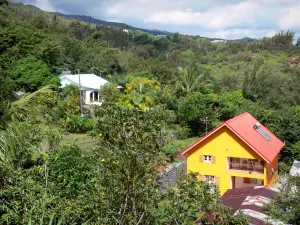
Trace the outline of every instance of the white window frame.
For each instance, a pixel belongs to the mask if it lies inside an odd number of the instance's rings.
[[[204,155],[204,162],[211,163],[212,161],[212,156],[208,155]]]
[[[213,184],[214,186],[215,182],[215,176],[208,175],[204,175],[204,179],[206,183],[207,181],[209,184]]]

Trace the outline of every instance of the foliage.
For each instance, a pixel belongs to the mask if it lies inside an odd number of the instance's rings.
[[[1,0],[0,2],[0,6],[1,5],[5,4],[8,5],[8,0]]]
[[[241,91],[239,89],[238,91],[230,92],[222,95],[219,100],[220,108],[221,119],[224,121],[234,117],[235,116],[244,112],[251,109],[252,106],[253,108],[253,103],[250,101],[245,99]]]
[[[161,193],[160,199],[157,208],[154,208],[152,213],[154,214],[154,220],[153,224],[195,224],[201,213],[209,213],[214,202],[218,198],[218,193],[212,192],[210,184],[199,181],[196,174],[190,173],[185,180],[177,182],[176,186],[169,188],[166,193]]]
[[[192,130],[194,134],[204,133],[206,130],[206,124],[205,120],[207,120],[207,129],[209,129],[215,125],[218,121],[219,116],[218,111],[217,96],[213,94],[205,95],[198,93],[190,93],[185,98],[181,98],[178,109],[178,116],[179,120],[187,124]]]
[[[94,124],[94,120],[90,118],[74,115],[67,115],[66,118],[62,118],[59,122],[60,126],[68,132],[73,133],[84,133],[93,129]]]
[[[154,79],[150,79],[142,77],[134,77],[129,84],[126,85],[125,92],[126,95],[124,95],[119,99],[118,103],[123,106],[125,106],[131,108],[138,108],[142,110],[147,110],[145,109],[150,108],[154,105],[154,101],[155,95],[160,89],[160,86],[158,81]]]
[[[158,120],[153,112],[149,111],[143,112],[119,107],[115,105],[106,104],[95,113],[99,118],[98,123],[96,126],[95,133],[100,139],[101,146],[98,151],[99,157],[102,183],[106,196],[110,196],[107,200],[106,204],[107,208],[107,219],[111,219],[109,223],[126,223],[145,224],[149,217],[149,208],[153,202],[153,196],[156,192],[157,186],[155,179],[157,172],[152,169],[160,161],[160,155],[159,142],[163,141],[160,133],[162,121]]]
[[[58,150],[44,155],[42,165],[38,165],[26,170],[16,170],[14,176],[9,185],[1,191],[0,198],[4,204],[1,209],[1,220],[9,224],[25,224],[29,221],[34,224],[40,223],[40,221],[51,221],[53,215],[57,215],[57,217],[62,219],[64,223],[83,223],[88,221],[88,218],[94,217],[94,213],[93,209],[95,206],[90,199],[98,199],[94,194],[97,188],[94,185],[97,178],[96,168],[92,166],[94,160],[90,157],[82,156],[78,148],[74,146],[68,146]]]
[[[199,67],[193,66],[188,67],[183,69],[180,69],[180,71],[177,84],[182,93],[188,93],[198,91],[202,89],[200,88],[206,88],[209,83],[208,72],[204,70],[205,71],[201,71]]]
[[[20,88],[30,92],[35,91],[44,86],[48,84],[57,84],[59,83],[59,79],[53,76],[49,67],[42,61],[34,57],[27,57],[16,62],[12,67],[9,72],[10,73],[12,78],[16,80],[16,83]]]
[[[272,37],[272,40],[277,48],[282,49],[284,49],[289,48],[293,46],[293,41],[295,34],[294,32],[290,31],[288,31],[285,33],[282,31],[276,34]]]
[[[299,224],[300,220],[299,213],[300,208],[299,205],[299,196],[300,198],[299,189],[300,181],[299,177],[288,177],[283,185],[281,189],[281,192],[265,207],[266,209],[272,217],[283,221],[289,224]]]
[[[293,44],[294,33],[290,31],[277,33],[273,36],[251,41],[238,40],[219,43],[197,36],[170,34],[165,37],[156,37],[138,30],[125,31],[117,28],[92,24],[63,18],[30,6],[1,0],[0,13],[0,152],[1,198],[5,200],[0,213],[8,224],[41,223],[60,219],[67,224],[81,224],[87,221],[97,224],[124,223],[146,224],[153,223],[161,224],[179,221],[188,224],[195,219],[194,211],[209,205],[197,205],[185,194],[190,192],[192,187],[202,191],[194,193],[199,200],[204,186],[198,182],[180,183],[174,188],[165,193],[159,193],[156,178],[162,157],[172,157],[176,151],[190,144],[196,137],[168,142],[163,135],[174,128],[184,138],[202,135],[220,123],[241,113],[248,111],[286,143],[285,148],[280,154],[280,169],[286,171],[293,160],[299,158],[300,118],[300,87],[299,39]],[[45,88],[16,102],[12,93],[21,89],[32,92],[50,83],[58,86],[61,71],[70,70],[74,73],[79,69],[83,73],[95,73],[115,83],[102,86],[100,91],[105,100],[104,106],[96,110],[97,121],[80,117],[79,90],[75,85],[56,91]],[[61,130],[56,127],[59,120],[65,128],[73,132],[82,132],[93,128],[93,134],[101,142],[92,158],[83,155],[74,147],[60,148]],[[229,216],[229,210],[214,199],[209,206],[215,213],[215,224],[240,224],[241,218]],[[291,223],[296,223],[297,207],[282,200],[282,206],[275,209]],[[187,217],[180,217],[181,209],[187,209]],[[120,91],[114,87],[122,84],[126,89]],[[285,205],[294,207],[291,211]]]
[[[41,141],[42,135],[38,126],[29,121],[32,120],[36,112],[40,111],[38,106],[35,101],[35,98],[43,94],[47,93],[51,93],[53,91],[53,87],[49,86],[43,88],[38,91],[26,96],[19,100],[9,105],[4,111],[0,118],[0,176],[5,171],[12,170],[15,166],[24,165],[30,160],[33,151],[38,145]]]
[[[120,91],[117,87],[117,85],[110,83],[101,86],[100,91],[99,93],[101,97],[102,97],[105,102],[116,102],[120,96],[121,95]]]
[[[59,117],[63,117],[66,115],[80,115],[80,108],[79,89],[77,86],[73,85],[67,85],[62,91],[60,94],[60,97],[57,105]]]

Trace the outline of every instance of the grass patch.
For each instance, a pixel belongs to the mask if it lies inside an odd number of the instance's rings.
[[[191,137],[193,138],[182,139],[178,139],[171,142],[170,144],[175,145],[177,147],[179,151],[187,147],[195,142],[200,138],[198,137]]]
[[[84,152],[89,152],[93,149],[91,148],[97,145],[97,143],[96,139],[93,138],[87,134],[65,134],[62,139],[60,143],[61,143],[61,145],[72,143],[72,142],[79,146]]]

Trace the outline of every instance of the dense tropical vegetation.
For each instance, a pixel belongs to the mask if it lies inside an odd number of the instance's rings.
[[[131,29],[128,33],[118,28],[96,25],[75,20],[67,20],[34,7],[0,1],[0,212],[2,224],[163,224],[193,224],[204,213],[214,212],[213,224],[245,224],[248,220],[243,216],[233,217],[229,209],[218,201],[218,192],[212,192],[209,185],[198,180],[196,174],[192,174],[169,189],[161,192],[157,178],[159,168],[176,160],[174,156],[192,140],[226,120],[247,110],[287,143],[280,155],[280,174],[288,171],[293,160],[300,159],[300,54],[300,39],[294,44],[294,33],[290,31],[277,33],[274,37],[251,41],[229,41],[216,44],[202,37],[171,34],[165,37],[158,37]],[[71,70],[74,74],[79,69],[84,73],[95,73],[111,82],[99,90],[105,101],[103,107],[92,109],[93,118],[80,116],[78,87],[70,86],[60,90],[58,75],[64,70]],[[72,133],[90,135],[96,143],[90,150],[73,142],[67,143],[63,140]],[[297,225],[297,208],[281,219]],[[282,197],[271,214],[276,215],[287,204]],[[27,93],[21,100],[16,99],[16,91],[22,91]],[[124,86],[122,90],[117,89],[118,84]],[[293,198],[293,202],[299,202],[297,198]]]

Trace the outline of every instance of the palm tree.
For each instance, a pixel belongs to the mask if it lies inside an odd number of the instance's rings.
[[[7,108],[4,112],[0,117],[0,173],[9,169],[13,168],[13,162],[16,150],[21,142],[22,142],[21,138],[28,132],[24,126],[22,126],[22,122],[29,118],[33,113],[38,111],[38,105],[36,102],[36,98],[41,95],[46,94],[52,93],[55,87],[50,85],[43,88],[31,94],[25,96],[19,100],[7,106]]]
[[[185,68],[179,68],[180,72],[177,82],[177,87],[184,93],[188,93],[192,92],[197,91],[202,87],[206,86],[210,83],[208,71],[207,70],[201,71],[196,67],[194,66],[189,66]]]

